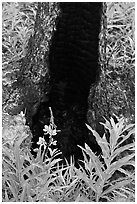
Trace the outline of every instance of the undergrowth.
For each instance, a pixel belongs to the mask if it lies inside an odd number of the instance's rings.
[[[116,124],[112,118],[103,124],[106,131],[101,139],[99,134],[88,125],[87,128],[92,132],[96,139],[102,150],[102,154],[99,158],[94,154],[89,146],[85,143],[85,147],[80,147],[83,154],[84,159],[81,166],[77,170],[71,157],[70,163],[62,164],[60,157],[61,152],[56,147],[56,143],[54,137],[58,132],[54,123],[54,119],[51,110],[51,120],[49,125],[45,125],[43,136],[45,137],[39,139],[39,149],[36,149],[37,155],[35,159],[30,151],[32,135],[30,130],[26,123],[25,115],[22,112],[18,115],[11,116],[4,113],[3,122],[2,149],[2,202],[64,202],[73,201],[78,202],[107,201],[120,202],[118,201],[128,202],[135,201],[134,190],[134,141],[132,140],[134,133],[134,124],[126,125],[124,118],[118,118]],[[135,57],[134,50],[134,3],[115,3],[107,3],[107,43],[106,50],[107,54],[106,58],[107,68],[105,71],[105,82],[102,86],[101,92],[95,98],[95,109],[99,115],[105,115],[101,112],[105,110],[105,94],[108,94],[106,98],[109,102],[110,112],[123,112],[127,118],[133,118],[134,112],[134,61]],[[9,94],[9,89],[12,93],[11,85],[17,80],[19,67],[18,63],[26,54],[29,38],[34,32],[34,24],[36,19],[37,3],[11,3],[3,3],[2,20],[3,32],[2,36],[3,86],[3,106],[7,107],[7,101],[14,101],[17,94],[15,91],[11,98]],[[51,17],[47,16],[47,22],[52,25],[50,18],[54,20],[54,15]],[[44,138],[49,135],[49,141],[47,144]],[[51,33],[52,27],[50,25],[47,34]]]
[[[73,201],[77,202],[94,201],[96,202],[101,201],[112,201],[114,202],[121,201],[125,202],[130,201],[134,201],[134,142],[130,139],[134,132],[134,124],[125,125],[124,118],[118,119],[118,123],[115,123],[112,117],[109,122],[107,119],[103,125],[107,131],[101,138],[97,132],[87,125],[87,128],[92,132],[96,139],[102,150],[102,154],[99,158],[93,153],[89,146],[85,143],[85,147],[80,147],[83,153],[84,158],[83,163],[78,169],[74,166],[74,162],[71,157],[69,164],[66,160],[66,165],[62,164],[60,157],[61,152],[56,147],[56,142],[54,138],[58,131],[54,123],[54,119],[51,110],[51,116],[50,125],[45,125],[44,132],[44,136],[49,135],[49,143],[45,142],[44,137],[39,139],[39,149],[37,149],[37,155],[35,159],[30,151],[31,139],[31,133],[29,129],[25,124],[25,116],[22,112],[17,116],[12,116],[11,122],[7,124],[3,128],[3,145],[2,149],[3,157],[3,172],[2,177],[3,181],[2,186],[3,184],[3,202],[66,202]]]

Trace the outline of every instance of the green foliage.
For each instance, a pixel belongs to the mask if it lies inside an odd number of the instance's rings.
[[[66,165],[61,164],[60,153],[56,148],[51,149],[51,145],[55,145],[54,136],[57,132],[52,115],[50,125],[45,125],[44,135],[48,134],[50,139],[48,144],[44,140],[44,138],[40,138],[36,158],[34,158],[30,151],[31,141],[32,135],[29,127],[25,125],[26,122],[24,114],[20,113],[19,115],[11,116],[7,114],[3,114],[2,156],[3,158],[2,164],[3,172],[2,170],[3,202],[10,202],[75,202],[110,201],[116,202],[121,201],[125,202],[134,201],[134,143],[130,138],[134,133],[134,125],[125,125],[124,118],[118,119],[118,123],[115,123],[113,119],[107,120],[103,125],[107,133],[101,138],[97,132],[87,125],[95,137],[102,150],[102,156],[98,157],[94,154],[86,143],[85,148],[81,147],[84,158],[83,165],[78,169],[75,167],[72,158],[69,164],[66,160]],[[97,89],[95,99],[92,109],[99,110],[91,113],[94,121],[102,115],[107,116],[112,113],[125,116],[126,120],[130,121],[134,121],[134,64],[135,58],[134,15],[134,3],[130,2],[108,2],[106,16],[107,20],[106,33],[106,40],[101,37],[103,45],[101,53],[102,72],[101,81]],[[29,39],[35,33],[34,27],[36,16],[37,3],[9,2],[3,2],[2,7],[2,49],[3,53],[2,57],[3,65],[3,105],[6,105],[7,101],[11,101],[12,105],[15,98],[19,99],[19,91],[13,90],[12,85],[18,78],[17,74],[20,69],[20,59],[25,57]],[[54,26],[50,26],[55,23],[56,12],[50,12],[50,15],[46,17],[48,27],[46,34],[48,39]],[[8,92],[13,92],[11,97]],[[48,43],[45,47],[47,51]]]
[[[91,105],[91,109],[89,113],[89,121],[91,121],[91,126],[96,129],[93,124],[95,120],[100,120],[100,116],[102,115],[108,118],[114,114],[125,117],[129,123],[134,122],[135,110],[135,6],[134,2],[106,2],[106,10],[104,18],[105,18],[103,28],[101,33],[100,50],[100,56],[101,70],[102,72],[99,84],[96,88],[95,98],[93,99],[92,93],[90,97]]]
[[[47,201],[57,201],[66,199],[66,193],[70,194],[70,190],[75,182],[78,180],[74,171],[74,166],[72,161],[70,167],[66,161],[66,165],[69,167],[58,166],[61,160],[58,156],[62,153],[56,149],[51,150],[51,145],[54,145],[55,141],[53,139],[54,135],[56,135],[58,131],[54,123],[54,119],[50,108],[51,114],[50,126],[45,125],[44,131],[46,135],[49,134],[50,140],[48,144],[40,138],[38,143],[40,146],[37,152],[36,158],[34,158],[30,151],[30,142],[25,140],[32,136],[27,125],[25,125],[26,122],[24,114],[22,112],[16,116],[11,116],[5,115],[3,123],[3,147],[2,151],[3,155],[3,202],[24,202]],[[42,150],[43,145],[45,151]]]
[[[118,123],[115,123],[112,117],[109,122],[107,119],[105,124],[103,124],[106,130],[108,130],[109,137],[105,133],[101,139],[100,135],[87,124],[88,129],[92,132],[96,139],[102,150],[102,157],[104,161],[102,164],[101,159],[96,156],[89,147],[85,143],[85,149],[81,147],[84,157],[85,171],[82,167],[83,174],[86,175],[87,170],[89,174],[89,178],[85,176],[81,175],[86,182],[90,184],[90,188],[95,192],[95,200],[98,201],[105,199],[110,202],[112,198],[117,196],[120,194],[121,199],[128,199],[128,196],[132,194],[133,198],[134,195],[131,189],[127,188],[127,184],[128,184],[134,181],[134,173],[129,171],[128,165],[134,167],[134,159],[135,155],[134,151],[135,145],[133,141],[125,143],[131,136],[135,132],[134,125],[130,125],[126,126],[124,123],[124,118],[119,119]],[[114,196],[109,197],[110,194]],[[115,175],[117,171],[117,176]],[[120,189],[121,193],[119,193]]]
[[[82,164],[78,170],[74,165],[71,157],[70,164],[66,161],[66,165],[62,164],[60,157],[61,152],[57,148],[52,149],[51,145],[55,145],[54,136],[58,132],[54,123],[54,119],[51,110],[51,118],[49,126],[45,125],[44,132],[51,137],[50,142],[47,144],[44,140],[44,138],[39,140],[38,144],[40,145],[35,159],[30,152],[30,143],[27,139],[32,136],[28,128],[25,124],[25,119],[24,114],[20,114],[11,118],[11,121],[5,124],[3,128],[3,178],[3,201],[6,202],[71,202],[75,201],[76,202],[109,201],[134,201],[134,145],[133,141],[127,142],[134,133],[134,125],[125,125],[123,118],[118,119],[118,123],[115,123],[113,119],[107,120],[103,125],[108,132],[101,138],[97,132],[87,125],[88,129],[92,132],[96,139],[102,150],[102,156],[98,157],[94,154],[87,144],[85,144],[85,148],[81,147],[84,156],[83,165]]]
[[[135,7],[134,3],[127,2],[123,3],[119,2],[120,3],[108,3],[107,20],[108,23],[107,28],[107,46],[106,50],[107,58],[107,66],[108,70],[105,71],[107,81],[110,85],[109,89],[110,97],[109,101],[112,107],[111,111],[119,115],[121,114],[129,118],[130,115],[133,121],[134,109],[134,101],[135,89],[134,91],[135,83],[135,27]],[[119,105],[119,110],[117,109]],[[118,110],[118,112],[115,111]]]
[[[33,32],[34,23],[35,21],[36,11],[35,4],[26,3],[18,2],[14,3],[16,2],[9,3],[11,2],[3,2],[2,7],[3,11],[2,14],[2,18],[3,42],[3,53],[7,53],[6,57],[7,56],[10,57],[10,61],[16,60],[13,58],[17,58],[19,59],[25,55],[25,49],[27,45],[29,39]]]
[[[26,54],[28,43],[31,35],[33,35],[34,31],[34,26],[36,15],[36,3],[32,3],[26,2],[28,3],[18,2],[3,2],[2,5],[2,71],[3,77],[2,75],[3,82],[2,80],[3,90],[3,109],[15,107],[17,101],[21,100],[20,99],[20,92],[18,88],[12,87],[13,85],[17,80],[19,76],[21,60],[23,59]],[[19,106],[20,111],[18,111],[18,113],[22,110]],[[22,105],[21,102],[20,105]]]

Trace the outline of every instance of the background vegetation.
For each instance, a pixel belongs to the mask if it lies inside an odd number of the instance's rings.
[[[88,146],[82,149],[84,157],[83,165],[80,169],[76,169],[72,161],[65,166],[59,167],[58,150],[51,150],[49,146],[49,153],[44,163],[41,156],[41,144],[37,154],[37,159],[33,158],[29,150],[32,136],[29,128],[26,124],[26,120],[24,115],[21,111],[29,100],[30,114],[36,110],[31,109],[32,105],[30,98],[34,101],[36,106],[48,89],[48,76],[44,69],[48,67],[48,53],[50,41],[52,33],[55,28],[55,19],[59,12],[58,7],[56,3],[23,3],[24,2],[10,3],[4,2],[2,8],[2,45],[3,87],[3,189],[3,202],[52,201],[124,201],[134,201],[134,141],[129,138],[134,136],[134,125],[129,124],[134,122],[134,115],[135,101],[134,97],[135,71],[134,65],[135,61],[135,41],[134,32],[135,28],[134,3],[122,3],[118,2],[114,3],[107,3],[104,9],[103,26],[101,34],[100,51],[101,55],[100,60],[102,71],[101,79],[96,89],[95,96],[92,104],[91,101],[93,94],[91,86],[91,93],[89,99],[89,109],[88,116],[90,125],[88,127],[94,134],[102,149],[105,166],[93,153]],[[104,125],[110,136],[109,140],[104,136],[102,139],[92,128],[96,129],[96,121],[100,121],[100,116],[104,116],[108,119],[113,113],[119,116],[117,125],[112,119],[105,121]],[[44,83],[45,89],[40,84],[41,79]],[[38,93],[32,98],[31,92]]]
[[[124,116],[127,122],[134,122],[135,110],[135,37],[134,33],[135,29],[134,3],[124,2],[126,3],[115,2],[117,3],[107,3],[106,14],[104,21],[104,26],[101,35],[102,40],[100,43],[101,47],[100,47],[102,71],[101,79],[96,89],[94,100],[92,103],[93,100],[92,93],[89,99],[90,108],[89,113],[89,122],[92,121],[91,125],[95,128],[97,123],[95,122],[101,120],[100,116],[104,116],[109,117],[115,114],[119,116]]]

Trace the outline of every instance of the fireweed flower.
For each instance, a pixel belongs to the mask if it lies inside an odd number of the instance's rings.
[[[40,137],[39,136],[39,141],[37,143],[38,145],[43,146],[44,146],[44,149],[46,149],[47,143],[44,138]]]
[[[55,146],[57,145],[57,141],[52,138],[51,139],[51,144]]]
[[[50,134],[48,135],[53,136],[57,134],[57,132],[60,132],[60,130],[56,130],[56,128],[52,128],[52,125],[47,126],[49,125],[45,125],[43,130],[45,133],[44,132],[45,135]]]

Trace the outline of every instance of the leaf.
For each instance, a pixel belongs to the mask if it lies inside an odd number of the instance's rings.
[[[115,190],[114,191],[114,192],[118,198],[118,195],[120,198],[124,198],[122,197],[127,198],[126,194],[118,189],[117,189]],[[123,191],[123,188],[122,189]],[[119,200],[120,199],[118,199],[118,200]]]
[[[55,159],[53,160],[45,167],[49,169],[53,167],[58,163],[63,160],[61,159]]]
[[[135,124],[131,124],[127,125],[122,131],[121,134],[123,134],[123,133],[131,128],[134,129],[133,126],[134,128]]]
[[[104,134],[103,138],[101,138],[99,134],[88,125],[86,123],[86,125],[91,132],[92,132],[95,137],[97,142],[101,148],[104,152],[104,156],[105,155],[107,154],[108,156],[107,151],[109,154],[109,144],[106,139]]]
[[[87,156],[83,150],[82,151],[83,157],[84,157],[83,161],[79,160],[82,162],[86,165],[87,163],[88,165],[88,160]]]
[[[119,122],[115,124],[114,119],[112,118],[110,119],[112,128],[110,130],[109,128],[110,138],[110,145],[112,150],[112,152],[115,147],[120,134],[123,128],[124,120],[123,118],[119,120]]]
[[[104,117],[103,117],[105,121],[105,123],[100,122],[100,124],[101,124],[106,128],[104,129],[108,129],[108,130],[112,128],[111,123]]]
[[[86,148],[85,150],[84,148],[79,146],[82,150],[83,148],[83,151],[85,151],[90,157],[93,163],[96,170],[97,175],[103,180],[104,172],[103,174],[102,168],[104,168],[98,157],[95,155],[87,144],[85,144],[85,148]]]
[[[8,181],[8,185],[16,201],[14,202],[18,202],[18,195],[17,197],[18,193],[16,187],[13,181],[11,179],[9,183]]]
[[[130,45],[133,51],[135,48],[135,44],[133,40],[133,38],[132,40],[130,36],[128,36],[128,37],[130,44]]]
[[[24,202],[27,201],[26,198],[26,196],[27,184],[24,184],[23,186],[23,190],[20,197],[20,202]]]
[[[56,179],[57,178],[53,178],[53,179],[49,177],[48,179],[44,179],[43,184],[42,182],[42,186],[40,183],[40,185],[39,188],[40,186],[38,197],[40,198],[43,194],[47,194],[45,193],[49,191],[49,187],[50,183],[53,183]]]
[[[78,178],[81,179],[87,183],[94,192],[98,192],[97,191],[95,184],[94,185],[93,181],[94,183],[93,178],[88,178],[86,171],[85,173],[85,168],[84,170],[82,166],[81,169],[82,170],[77,171]]]
[[[131,155],[126,156],[123,158],[122,158],[115,162],[110,165],[110,168],[108,173],[111,175],[117,170],[124,165],[126,165],[128,161],[134,157],[136,155],[133,154],[129,154]]]
[[[107,27],[108,29],[113,28],[118,28],[120,29],[127,26],[125,25],[108,25]]]
[[[123,168],[119,168],[119,171],[129,177],[131,177],[131,172],[127,171],[129,170],[124,170]],[[133,165],[132,164],[132,166],[133,166]]]
[[[135,129],[133,129],[129,131],[127,135],[122,135],[119,137],[123,137],[121,141],[116,145],[116,148],[125,141],[133,134],[135,134]]]
[[[5,147],[3,147],[2,150],[3,156],[3,160],[4,160],[11,165],[12,165],[12,162],[15,162],[15,159],[12,151],[9,149]]]
[[[110,193],[114,190],[124,186],[130,183],[130,181],[131,183],[133,179],[127,178],[123,181],[119,182],[114,185],[110,187],[106,190],[103,192],[101,196],[105,196],[103,195]]]
[[[5,198],[2,200],[5,202],[10,202],[10,198],[8,197],[8,193],[6,189],[5,191],[5,195],[4,193]]]
[[[111,157],[111,161],[117,156],[121,153],[126,150],[133,150],[133,149],[135,146],[135,144],[133,143],[129,144],[128,144],[118,148],[114,151]]]

